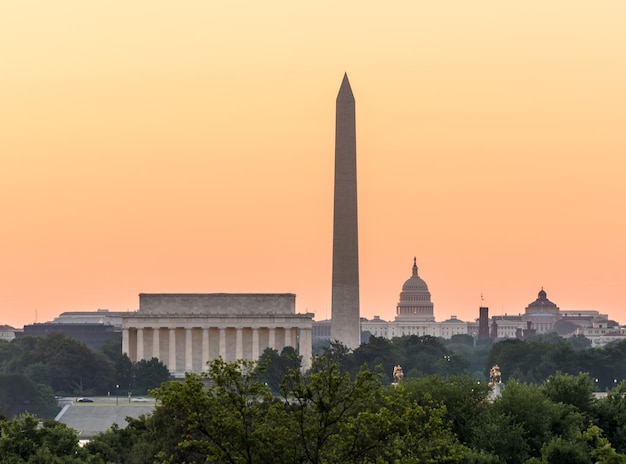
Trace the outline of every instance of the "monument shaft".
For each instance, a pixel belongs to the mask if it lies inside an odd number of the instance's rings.
[[[350,349],[356,349],[360,344],[359,279],[358,244],[357,185],[356,154],[355,101],[347,76],[345,74],[336,101],[335,173],[334,186],[333,262],[332,277],[332,304],[331,339],[340,342]]]

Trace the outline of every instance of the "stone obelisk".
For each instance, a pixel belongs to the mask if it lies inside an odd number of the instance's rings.
[[[333,262],[332,275],[332,303],[331,340],[340,342],[350,349],[356,349],[360,344],[359,278],[357,196],[356,143],[355,120],[355,101],[347,75],[345,73],[336,101],[335,171],[334,186]]]

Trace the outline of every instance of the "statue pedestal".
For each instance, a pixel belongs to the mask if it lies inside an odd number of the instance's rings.
[[[496,383],[494,384],[490,384],[491,389],[488,398],[489,401],[493,401],[499,397],[500,397],[505,387],[505,385],[501,383]]]

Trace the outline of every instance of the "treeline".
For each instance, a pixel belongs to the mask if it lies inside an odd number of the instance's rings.
[[[309,372],[303,374],[299,368],[302,359],[289,347],[279,354],[274,350],[266,350],[257,364],[245,362],[228,363],[218,360],[212,363],[206,376],[188,375],[184,383],[166,383],[154,392],[159,404],[153,415],[132,421],[126,429],[115,429],[100,435],[86,447],[95,462],[177,462],[384,463],[442,462],[532,464],[565,462],[569,464],[626,463],[626,382],[619,382],[601,399],[595,398],[596,381],[586,373],[568,374],[554,372],[539,385],[510,379],[498,398],[486,381],[463,375],[405,377],[396,388],[391,386],[382,374],[382,364],[371,370],[367,362],[355,369],[360,349],[350,354],[342,345],[332,344],[317,355]],[[419,340],[406,338],[398,346],[410,347],[413,353],[427,353],[434,358],[454,355],[444,344],[429,337]],[[537,340],[520,343],[530,345],[547,343],[554,352],[562,352],[564,340]]]
[[[600,400],[593,395],[595,381],[586,374],[573,375],[553,374],[541,386],[511,380],[498,398],[490,399],[490,386],[467,376],[451,376],[446,380],[436,375],[405,379],[396,387],[384,384],[379,373],[363,365],[355,376],[341,369],[342,354],[332,348],[315,360],[312,368],[305,375],[299,370],[288,370],[276,395],[262,379],[266,368],[247,361],[228,363],[218,360],[212,362],[206,375],[189,374],[183,382],[167,382],[153,392],[158,400],[154,412],[146,417],[131,419],[124,429],[117,427],[97,436],[82,448],[77,446],[76,433],[55,422],[46,422],[40,429],[32,416],[0,421],[0,461],[16,463],[42,462],[104,464],[113,463],[284,463],[381,463],[554,464],[626,464],[626,384],[621,382]]]
[[[469,375],[477,380],[488,380],[489,369],[496,364],[500,366],[503,381],[516,380],[529,383],[540,384],[557,371],[574,375],[583,372],[589,373],[594,382],[597,391],[605,391],[626,378],[626,342],[613,343],[601,348],[591,348],[591,341],[583,336],[563,338],[554,333],[545,335],[536,335],[526,340],[508,339],[494,343],[490,340],[476,342],[468,335],[457,335],[448,340],[427,336],[407,336],[390,339],[370,337],[369,343],[363,344],[352,352],[342,353],[341,360],[343,368],[355,375],[364,363],[371,369],[382,366],[383,382],[391,382],[394,365],[401,365],[406,378],[412,378],[435,375],[445,378],[454,375]],[[328,348],[328,344],[316,346],[319,354]],[[342,349],[336,346],[335,351]]]
[[[534,337],[529,340],[504,340],[494,344],[491,348],[486,363],[486,367],[498,364],[503,372],[503,380],[513,379],[537,384],[542,383],[557,371],[574,375],[583,372],[589,373],[595,385],[596,391],[604,391],[614,387],[626,378],[626,341],[613,343],[601,348],[587,348],[584,337],[577,337],[564,339],[552,334],[547,336]]]
[[[42,418],[54,417],[58,409],[56,405],[55,395],[66,396],[85,396],[114,394],[118,391],[123,393],[144,394],[169,379],[169,371],[165,365],[156,359],[144,360],[134,363],[121,351],[121,344],[113,342],[103,345],[99,351],[93,351],[84,344],[70,337],[54,333],[44,337],[25,337],[6,342],[0,342],[0,409],[11,418],[24,411],[28,411]]]
[[[592,348],[589,340],[581,336],[564,339],[553,333],[524,340],[505,340],[493,343],[489,340],[476,342],[471,336],[457,335],[448,340],[427,336],[405,336],[390,340],[374,337],[351,353],[337,344],[332,350],[343,371],[356,375],[365,363],[371,371],[380,368],[381,382],[391,384],[394,365],[402,366],[406,379],[435,375],[445,379],[451,376],[469,375],[476,380],[487,381],[490,367],[496,364],[500,366],[504,382],[514,379],[523,382],[540,384],[557,371],[573,375],[586,371],[593,380],[596,391],[604,391],[615,386],[626,377],[626,342],[612,344],[602,348]],[[0,341],[0,408],[10,417],[27,410],[43,418],[53,417],[57,410],[54,396],[84,396],[122,393],[145,394],[170,377],[167,367],[157,359],[145,360],[133,364],[121,350],[120,343],[108,343],[96,352],[74,339],[58,334],[38,338],[26,337],[7,342]],[[280,353],[266,349],[260,360],[268,366],[264,380],[276,394],[285,372],[299,364],[297,353],[289,348]],[[329,343],[315,345],[316,354],[329,353]]]

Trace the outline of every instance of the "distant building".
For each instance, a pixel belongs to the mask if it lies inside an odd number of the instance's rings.
[[[331,336],[331,320],[327,319],[322,321],[312,322],[312,342],[314,343],[317,341],[330,340]]]
[[[362,332],[388,339],[410,335],[439,337],[448,339],[456,335],[469,335],[478,339],[526,338],[532,335],[556,332],[562,336],[570,336],[576,334],[583,334],[589,338],[602,335],[604,337],[592,343],[605,343],[610,333],[616,339],[622,336],[613,329],[619,325],[609,320],[607,315],[593,310],[563,311],[554,303],[547,298],[547,293],[543,288],[539,291],[536,299],[527,305],[523,313],[498,315],[489,316],[489,309],[483,306],[479,308],[479,316],[475,321],[465,322],[453,316],[442,322],[435,322],[434,305],[426,282],[419,275],[415,257],[411,277],[403,284],[396,310],[395,320],[388,322],[375,315],[372,320],[361,319]],[[313,322],[314,333],[321,333],[323,322]]]
[[[378,337],[387,338],[391,338],[389,335],[390,326],[388,322],[382,319],[376,315],[372,320],[368,320],[365,318],[362,319],[361,324],[363,332],[368,332],[372,335]]]
[[[425,281],[418,276],[418,268],[416,262],[416,258],[414,258],[411,277],[404,283],[396,309],[396,316],[395,321],[399,323],[433,322],[435,321],[434,312],[434,306],[431,300],[431,295]]]
[[[52,333],[59,333],[75,339],[86,344],[90,348],[94,349],[98,348],[108,341],[121,342],[121,326],[122,316],[126,312],[120,312],[110,311],[106,309],[99,309],[96,311],[84,311],[66,312],[62,313],[51,322],[39,323],[24,326],[23,332],[17,335],[18,338],[24,336],[31,336],[35,337],[46,336]]]
[[[416,258],[414,258],[411,277],[405,281],[402,287],[396,309],[396,316],[394,321],[387,322],[376,316],[371,320],[362,319],[361,324],[362,331],[367,331],[376,336],[388,339],[410,335],[439,337],[448,339],[455,335],[468,335],[468,323],[460,320],[455,315],[442,322],[435,322],[434,305],[431,299],[431,294],[425,281],[419,276]]]
[[[280,351],[287,346],[295,348],[302,357],[303,368],[310,366],[312,351],[312,313],[299,314],[295,313],[295,294],[238,294],[212,293],[207,294],[140,294],[139,311],[122,315],[122,350],[133,362],[156,357],[165,364],[173,375],[181,376],[186,372],[199,372],[207,369],[207,362],[219,357],[230,363],[239,359],[257,360],[266,347]]]
[[[626,340],[626,327],[620,327],[617,325],[610,324],[610,325],[599,323],[597,325],[578,329],[575,334],[578,335],[582,335],[591,340],[593,347],[599,347],[614,342],[618,342]],[[614,321],[608,321],[611,323]]]
[[[489,311],[488,307],[479,307],[479,316],[478,339],[489,339]]]
[[[38,323],[24,326],[24,332],[15,335],[19,338],[27,336],[36,337],[43,337],[55,333],[62,334],[77,340],[94,349],[98,348],[108,341],[112,341],[117,343],[121,342],[121,329],[110,324],[80,323],[60,323],[49,322],[45,323]]]
[[[605,323],[609,320],[607,314],[602,314],[594,310],[560,310],[561,320],[567,321],[575,324],[581,327],[592,327],[600,323]],[[618,325],[614,321],[612,325]]]
[[[21,330],[16,329],[8,325],[0,325],[0,340],[9,341],[13,340],[16,336],[15,333],[17,332],[21,332]]]
[[[522,317],[523,326],[520,330],[532,330],[538,334],[543,334],[553,332],[555,323],[561,318],[559,307],[548,299],[543,287],[538,294],[538,298],[527,306]]]
[[[600,326],[606,327],[610,325],[617,326],[617,323],[608,320],[608,316],[593,310],[563,311],[554,303],[547,298],[547,294],[543,288],[538,293],[538,297],[526,307],[524,313],[516,315],[493,316],[492,321],[497,327],[497,333],[494,334],[492,329],[492,338],[525,338],[531,335],[555,332],[562,336],[569,336],[579,333],[583,333],[582,329]]]
[[[50,323],[79,324],[100,324],[111,325],[121,330],[122,316],[128,312],[114,311],[110,311],[107,309],[98,309],[95,311],[77,311],[63,312]]]

